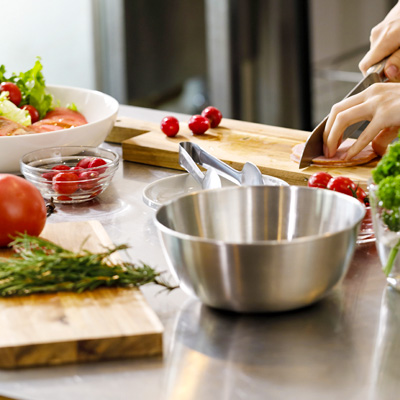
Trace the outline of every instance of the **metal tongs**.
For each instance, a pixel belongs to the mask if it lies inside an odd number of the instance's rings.
[[[185,142],[181,142],[179,148],[179,164],[200,184],[203,189],[221,188],[221,182],[219,177],[216,171],[212,168],[208,169],[205,174],[203,173],[182,145]]]
[[[194,170],[192,162],[201,173],[196,164],[200,165],[207,169],[207,172],[211,171],[215,171],[222,176],[236,184],[240,185],[249,186],[264,185],[263,177],[260,171],[256,165],[250,162],[246,162],[243,167],[242,171],[238,171],[205,151],[199,146],[197,144],[190,142],[180,142],[179,147],[179,157],[180,165],[191,173],[198,175],[198,173]],[[192,172],[187,169],[188,164],[190,164],[190,168]],[[188,162],[186,155],[192,160]],[[186,166],[181,163],[186,162]]]

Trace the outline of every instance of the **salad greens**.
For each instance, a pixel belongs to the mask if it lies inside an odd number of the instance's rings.
[[[16,84],[20,90],[22,95],[20,106],[21,107],[29,104],[35,107],[39,111],[39,115],[41,120],[52,107],[53,101],[53,96],[46,92],[45,80],[42,71],[43,67],[39,56],[35,62],[34,66],[26,72],[14,73],[10,76],[6,78],[6,69],[4,65],[0,65],[0,82],[12,82]]]
[[[29,113],[25,110],[18,108],[15,104],[8,100],[8,92],[2,92],[0,95],[0,115],[17,122],[25,126],[31,125],[31,118]]]
[[[378,164],[376,168],[372,172],[373,181],[378,185],[376,194],[382,208],[382,212],[381,216],[383,221],[391,231],[396,232],[400,231],[400,141],[397,141],[389,146],[387,151]],[[400,248],[400,239],[397,244],[392,248],[386,265],[384,268],[385,275],[389,275],[392,269],[395,259]]]

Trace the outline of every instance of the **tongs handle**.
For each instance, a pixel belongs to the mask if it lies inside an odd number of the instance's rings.
[[[201,147],[194,143],[188,141],[186,142],[180,142],[180,146],[185,150],[194,161],[196,163],[202,166],[207,169],[209,167],[215,168],[219,173],[227,179],[235,183],[240,185],[241,181],[241,173],[231,167],[227,164],[203,150]]]
[[[184,145],[182,145],[186,142],[181,142],[179,146],[179,163],[186,171],[190,173],[197,182],[201,185],[202,185],[205,177],[203,173],[198,167],[196,163],[194,161],[191,156],[186,150]]]

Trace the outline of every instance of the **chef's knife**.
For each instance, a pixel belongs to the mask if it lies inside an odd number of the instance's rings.
[[[323,154],[323,134],[329,114],[313,131],[308,138],[299,163],[299,169],[304,168],[310,165],[313,159]],[[371,85],[378,82],[382,82],[386,80],[384,73],[384,67],[386,62],[386,58],[380,62],[369,68],[366,76],[344,97],[347,98],[361,92]],[[360,128],[365,129],[368,123],[367,121],[361,121],[350,126],[344,131],[342,141],[343,141],[349,137]]]

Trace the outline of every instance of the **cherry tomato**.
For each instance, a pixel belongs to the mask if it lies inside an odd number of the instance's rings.
[[[216,128],[220,123],[222,119],[222,114],[217,108],[210,106],[209,106],[202,111],[201,115],[206,118],[210,121],[210,127],[212,128]]]
[[[52,180],[53,188],[57,193],[62,194],[72,194],[78,189],[79,185],[78,181],[78,177],[75,173],[71,172],[61,172],[54,176]]]
[[[72,200],[72,198],[68,196],[62,195],[63,196],[59,196],[58,195],[57,200],[62,201],[68,201]]]
[[[95,168],[95,172],[96,170],[99,174],[103,174],[106,170],[108,168],[97,168],[104,165],[107,165],[107,163],[104,159],[100,158],[92,158],[88,165],[88,168],[91,169]]]
[[[88,165],[92,159],[92,157],[85,157],[78,162],[75,167],[78,168],[88,169]]]
[[[359,186],[358,186],[356,190],[356,196],[357,198],[361,203],[366,204],[367,201],[368,203],[368,200],[366,192]]]
[[[308,187],[325,188],[326,188],[328,183],[332,178],[332,177],[329,173],[323,172],[317,172],[312,175],[309,179],[307,185],[308,183]]]
[[[32,124],[38,121],[39,121],[39,113],[37,109],[31,105],[25,105],[21,107],[21,108],[28,111],[31,117],[31,122]]]
[[[210,122],[206,117],[199,115],[195,115],[190,118],[188,125],[189,129],[191,130],[193,134],[197,135],[204,134],[210,127]]]
[[[327,185],[327,189],[328,189],[346,194],[354,197],[354,193],[356,192],[357,188],[357,186],[350,178],[342,176],[332,178]]]
[[[99,172],[95,171],[83,171],[78,176],[80,181],[79,183],[79,187],[84,190],[90,190],[97,186],[98,182]]]
[[[90,195],[90,198],[93,198],[97,196],[103,192],[103,190],[101,187],[100,189],[96,191]]]
[[[76,166],[73,167],[72,168],[71,166],[70,171],[75,173],[79,176],[80,173],[84,171],[84,169],[80,167]]]
[[[46,172],[41,174],[42,178],[43,178],[48,181],[51,182],[53,178],[57,173],[58,172],[53,171],[51,172]]]
[[[1,92],[6,91],[9,93],[9,100],[17,106],[20,104],[22,97],[21,92],[17,85],[11,82],[2,82],[0,85],[0,90]]]
[[[163,118],[160,126],[163,133],[169,137],[175,137],[179,130],[179,123],[178,119],[172,116],[168,116],[164,118]]]
[[[63,171],[70,170],[70,167],[64,164],[60,164],[62,165],[57,165],[53,167],[52,166],[52,170],[59,171]]]
[[[46,220],[46,207],[45,202],[39,190],[32,184],[23,178],[9,174],[0,174],[0,246],[7,246],[12,240],[9,235],[15,236],[19,233],[26,233],[33,236],[39,235],[45,226]]]

